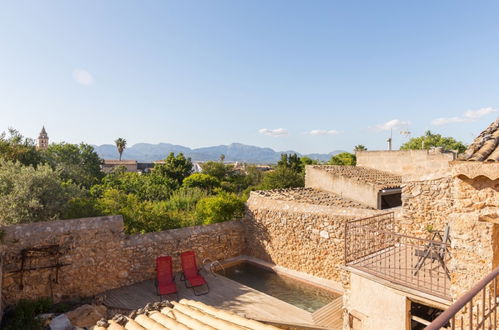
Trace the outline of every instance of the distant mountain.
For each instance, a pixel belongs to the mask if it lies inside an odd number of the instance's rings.
[[[163,159],[171,152],[178,153],[182,153],[194,161],[203,161],[218,160],[221,154],[225,154],[225,161],[232,162],[244,162],[262,164],[276,163],[280,158],[281,153],[296,153],[292,151],[277,152],[270,148],[265,148],[237,143],[233,143],[229,145],[224,145],[192,149],[187,147],[165,143],[153,144],[143,143],[139,143],[125,149],[122,159],[135,160],[142,162],[150,162]],[[94,147],[99,156],[104,159],[118,159],[119,155],[116,149],[115,145],[106,144]],[[344,151],[333,151],[327,154],[316,154],[302,155],[296,152],[299,156],[306,156],[321,161],[327,161],[333,156]]]

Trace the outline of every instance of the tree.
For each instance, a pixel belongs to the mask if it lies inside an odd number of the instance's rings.
[[[114,189],[109,189],[104,192],[102,196],[97,201],[97,206],[102,215],[122,215],[124,219],[124,225],[126,234],[144,233],[176,228],[179,226],[178,222],[170,217],[168,213],[168,207],[165,201],[158,202],[146,201],[140,201],[134,194],[130,194]]]
[[[223,155],[222,153],[219,157],[219,161],[222,163],[224,163],[225,157],[224,153]]]
[[[147,174],[143,174],[131,172],[127,172],[122,169],[117,169],[104,177],[101,184],[92,186],[90,190],[92,196],[97,197],[101,197],[104,191],[110,189],[115,189],[128,194],[132,194],[142,201],[156,201],[167,200],[173,191],[178,188],[178,183],[170,177],[167,177],[155,172]]]
[[[220,182],[217,178],[207,174],[201,173],[194,173],[187,177],[183,180],[183,185],[184,187],[193,188],[197,187],[208,191],[212,191],[215,188],[220,186]]]
[[[118,138],[115,142],[117,149],[119,153],[119,158],[120,162],[122,158],[122,153],[123,153],[127,145],[127,141],[123,138]]]
[[[331,165],[349,165],[353,166],[356,165],[356,156],[353,154],[346,152],[344,152],[339,154],[332,157],[328,163]]]
[[[202,173],[215,177],[219,180],[221,181],[225,180],[227,175],[229,174],[229,170],[228,166],[220,162],[209,161],[202,164]]]
[[[176,181],[178,184],[180,186],[185,178],[191,174],[193,169],[193,165],[191,159],[184,156],[183,153],[179,153],[176,157],[172,151],[165,160],[163,164],[155,164],[153,172],[154,175],[159,175],[170,178]]]
[[[354,147],[354,151],[367,151],[367,148],[363,145],[357,145]]]
[[[277,166],[279,168],[288,168],[296,172],[302,172],[304,167],[299,156],[295,153],[296,154],[281,154],[281,159],[278,161]]]
[[[25,138],[20,132],[12,128],[8,128],[8,134],[3,131],[0,135],[0,158],[10,161],[19,162],[24,165],[31,165],[36,166],[40,163],[41,159],[40,153],[36,149],[34,140],[29,138]]]
[[[58,170],[63,180],[69,181],[88,189],[93,185],[99,183],[104,175],[100,167],[102,161],[92,146],[82,143],[80,145],[63,143],[51,144],[45,151],[41,152],[43,161],[49,164],[54,170]]]
[[[274,170],[265,173],[260,188],[265,190],[272,189],[288,188],[297,187],[304,187],[304,176],[299,172],[292,170],[294,169],[283,167],[278,167]]]
[[[243,215],[244,209],[244,202],[233,193],[219,193],[219,195],[202,198],[197,204],[196,209],[196,213],[199,219],[202,220],[203,224],[208,224],[227,221]]]
[[[439,134],[435,134],[430,131],[426,131],[424,135],[419,137],[412,138],[401,146],[399,150],[427,150],[433,147],[441,147],[445,150],[456,150],[460,153],[462,153],[466,150],[467,146],[461,142],[456,140],[451,137],[443,137]]]
[[[315,165],[319,163],[317,160],[311,159],[311,158],[307,156],[303,156],[302,158],[301,156],[301,161],[303,169],[304,169],[306,165]]]
[[[0,160],[0,225],[4,225],[42,221],[47,221],[59,218],[61,214],[67,206],[68,201],[82,195],[82,191],[76,186],[72,184],[63,182],[60,178],[60,174],[47,165],[39,165],[36,169],[31,166],[24,166],[20,163]]]

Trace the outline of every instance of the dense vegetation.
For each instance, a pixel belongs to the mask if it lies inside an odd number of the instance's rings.
[[[141,233],[225,221],[243,215],[244,203],[251,190],[297,187],[304,186],[304,165],[317,163],[307,157],[301,158],[296,155],[285,155],[271,171],[263,172],[254,165],[246,165],[238,168],[223,163],[223,156],[217,161],[203,163],[203,173],[193,173],[192,161],[180,153],[176,155],[172,153],[147,173],[130,173],[123,167],[118,167],[108,174],[101,172],[101,161],[92,146],[83,143],[79,145],[64,143],[51,144],[46,150],[37,150],[34,140],[22,136],[18,131],[12,129],[0,135],[0,225],[117,214],[123,215],[126,233]],[[116,145],[121,154],[126,147],[126,139],[116,139]]]
[[[46,150],[37,150],[33,140],[22,136],[18,131],[10,128],[7,133],[0,134],[0,225],[118,214],[123,215],[126,233],[142,233],[229,220],[243,215],[245,201],[252,190],[300,187],[304,186],[305,166],[319,163],[315,160],[293,154],[282,154],[280,160],[271,170],[264,172],[254,165],[235,166],[223,163],[224,155],[217,161],[202,163],[203,173],[193,173],[193,163],[181,153],[176,155],[171,153],[148,173],[130,173],[123,167],[118,167],[108,174],[101,172],[101,160],[92,147],[83,143],[79,145],[64,143],[51,144]],[[465,148],[462,143],[427,132],[425,136],[412,139],[404,145],[402,149],[438,146],[461,151]],[[356,165],[355,154],[344,152],[332,157],[328,163],[335,165]],[[115,141],[120,155],[126,147],[126,140],[121,138]],[[354,150],[367,150],[363,145],[357,145]]]
[[[400,150],[412,150],[429,149],[433,147],[441,147],[445,150],[453,150],[459,153],[463,153],[466,149],[466,145],[459,141],[458,141],[451,137],[444,137],[439,134],[435,134],[430,131],[426,131],[424,135],[419,137],[412,138],[407,142],[401,146]]]

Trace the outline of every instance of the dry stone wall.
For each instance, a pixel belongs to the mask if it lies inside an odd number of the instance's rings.
[[[246,233],[246,254],[287,268],[317,276],[323,278],[340,282],[342,273],[340,266],[344,264],[344,233],[346,221],[378,214],[384,212],[376,210],[349,208],[341,208],[288,201],[282,201],[261,197],[256,194],[252,193],[247,203],[247,212],[243,221]]]
[[[121,216],[66,220],[4,227],[5,234],[3,240],[3,276],[2,291],[4,304],[10,305],[22,298],[53,297],[56,301],[94,295],[110,289],[130,284],[154,277],[155,258],[160,255],[172,255],[177,271],[179,266],[178,254],[187,250],[195,250],[201,262],[205,257],[213,260],[234,257],[241,254],[244,246],[243,228],[239,221],[232,221],[206,226],[192,227],[142,235],[128,236],[123,233],[123,221]],[[23,259],[23,249],[26,255]]]
[[[451,175],[427,180],[409,181],[404,182],[402,188],[402,216],[400,224],[401,232],[413,236],[424,238],[428,236],[428,230],[430,227],[437,230],[442,230],[445,225],[449,222],[449,216],[452,212],[453,202],[451,187],[452,181]]]

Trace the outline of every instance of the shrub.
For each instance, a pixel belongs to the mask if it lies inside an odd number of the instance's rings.
[[[281,188],[304,187],[304,178],[302,173],[294,171],[290,168],[283,167],[279,167],[272,171],[265,173],[261,184],[260,189],[277,189]]]
[[[36,319],[36,316],[40,314],[49,312],[53,305],[52,299],[46,298],[41,298],[36,300],[27,300],[23,299],[19,301],[10,315],[6,315],[3,321],[3,329],[8,330],[17,330],[21,329],[26,330],[43,330],[43,325],[41,320]]]
[[[236,217],[242,216],[244,209],[244,202],[234,194],[230,193],[221,192],[217,195],[203,198],[198,203],[196,209],[196,213],[199,219],[202,220],[203,224],[208,224],[230,220]]]
[[[200,188],[208,191],[212,191],[215,188],[220,186],[220,181],[215,177],[207,174],[201,173],[194,173],[187,177],[183,181],[183,186],[189,188]]]
[[[0,160],[0,225],[7,225],[11,224],[53,220],[59,217],[64,211],[69,200],[81,196],[82,192],[78,187],[73,184],[63,182],[59,177],[58,172],[53,170],[47,165],[39,165],[36,169],[31,166],[24,166],[18,163]]]

